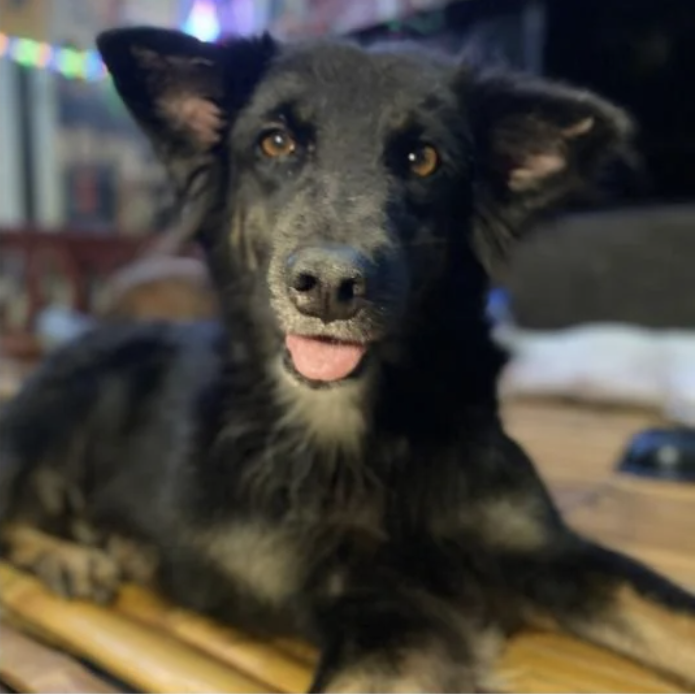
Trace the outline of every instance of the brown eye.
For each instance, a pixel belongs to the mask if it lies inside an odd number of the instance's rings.
[[[278,128],[265,134],[260,141],[260,147],[264,155],[271,158],[277,158],[287,156],[293,154],[296,149],[296,142],[290,133],[283,129]]]
[[[433,174],[437,169],[440,163],[439,156],[435,148],[429,145],[422,145],[409,152],[408,157],[408,163],[411,172],[417,176],[424,178]]]

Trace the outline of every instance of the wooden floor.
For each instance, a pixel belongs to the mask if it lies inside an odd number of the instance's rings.
[[[306,647],[292,643],[262,643],[162,603],[156,597],[128,587],[115,608],[107,609],[93,605],[64,603],[47,594],[32,580],[0,564],[0,591],[5,613],[0,631],[0,691],[122,691],[122,685],[106,678],[105,672],[134,690],[152,692],[264,691],[299,692],[308,686],[313,655]],[[630,435],[658,421],[646,413],[581,408],[556,403],[516,403],[505,406],[507,426],[532,455],[573,526],[602,541],[631,553],[695,590],[695,487],[653,482],[615,475],[613,468]],[[509,690],[544,692],[660,692],[679,691],[674,685],[623,660],[580,643],[550,635],[525,634],[513,641],[499,667]],[[99,673],[90,672],[82,663],[98,665]]]

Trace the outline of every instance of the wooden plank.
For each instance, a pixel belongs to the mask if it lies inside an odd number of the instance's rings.
[[[677,691],[673,684],[638,666],[602,650],[559,635],[525,634],[514,640],[499,666],[499,674],[506,684],[505,691],[561,691],[670,692]],[[138,588],[128,587],[119,601],[118,608],[129,613],[144,615],[146,621],[162,628],[174,627],[176,635],[230,664],[247,672],[254,672],[254,667],[264,667],[266,680],[272,683],[274,689],[295,692],[305,691],[317,655],[303,644],[300,651],[306,660],[299,675],[289,680],[285,678],[286,650],[276,644],[267,644],[260,648],[258,643],[231,630],[172,606]],[[255,664],[253,658],[260,658]]]
[[[667,495],[657,493],[653,483],[645,481],[640,484],[623,484],[621,480],[616,480],[593,498],[567,514],[571,524],[586,533],[616,545],[628,543],[680,552],[690,556],[695,555],[695,493],[691,496],[681,494]]]
[[[550,482],[584,483],[596,485],[615,476],[615,467],[630,439],[634,434],[647,428],[663,425],[663,420],[653,413],[642,411],[625,411],[606,408],[571,407],[558,403],[512,401],[503,404],[503,417],[509,431],[530,454],[542,475]]]
[[[513,640],[500,666],[501,675],[506,681],[505,689],[509,691],[558,692],[617,692],[651,693],[680,691],[674,684],[620,657],[568,637],[555,634],[525,634]]]
[[[5,624],[0,623],[0,679],[15,690],[25,692],[68,692],[77,694],[91,692],[117,692],[118,690],[94,675],[78,662],[71,658],[39,643]]]
[[[172,635],[229,665],[236,670],[258,680],[271,684],[275,690],[305,692],[311,684],[311,659],[308,664],[305,659],[298,659],[276,645],[254,639],[236,630],[222,626],[202,616],[178,608],[150,593],[134,586],[128,586],[123,589],[116,607],[120,612],[159,630]],[[306,649],[305,654],[312,656],[311,649]]]
[[[0,562],[0,595],[5,609],[32,624],[35,629],[45,632],[70,652],[98,665],[118,679],[146,692],[268,692],[266,685],[237,672],[168,635],[159,633],[120,614],[97,605],[79,601],[70,602],[59,599],[48,592],[35,580]]]
[[[593,646],[587,645],[566,636],[528,633],[515,639],[499,665],[498,674],[506,685],[503,691],[594,692],[673,692],[678,690],[673,684],[630,662]],[[305,692],[316,660],[315,651],[302,644],[299,649],[304,661],[293,663],[288,673],[287,650],[274,643],[263,644],[230,629],[171,605],[139,588],[127,586],[116,607],[127,614],[138,615],[148,623],[176,636],[246,673],[258,676],[261,672],[274,689],[289,692]]]

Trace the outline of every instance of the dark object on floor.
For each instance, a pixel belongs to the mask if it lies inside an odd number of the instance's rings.
[[[640,433],[632,438],[618,466],[618,471],[636,475],[666,480],[695,482],[695,428],[680,428],[678,429],[651,429]]]

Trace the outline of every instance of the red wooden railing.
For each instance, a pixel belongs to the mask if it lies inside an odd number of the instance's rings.
[[[71,307],[86,314],[91,312],[95,288],[105,281],[117,269],[135,258],[144,249],[147,239],[110,234],[57,230],[49,232],[31,228],[11,229],[0,228],[0,280],[11,287],[10,297],[5,297],[5,305],[0,304],[0,335],[4,352],[32,351],[32,334],[37,314],[52,300],[46,289],[46,277],[53,277],[68,293]],[[7,320],[14,297],[25,306],[18,324]]]

